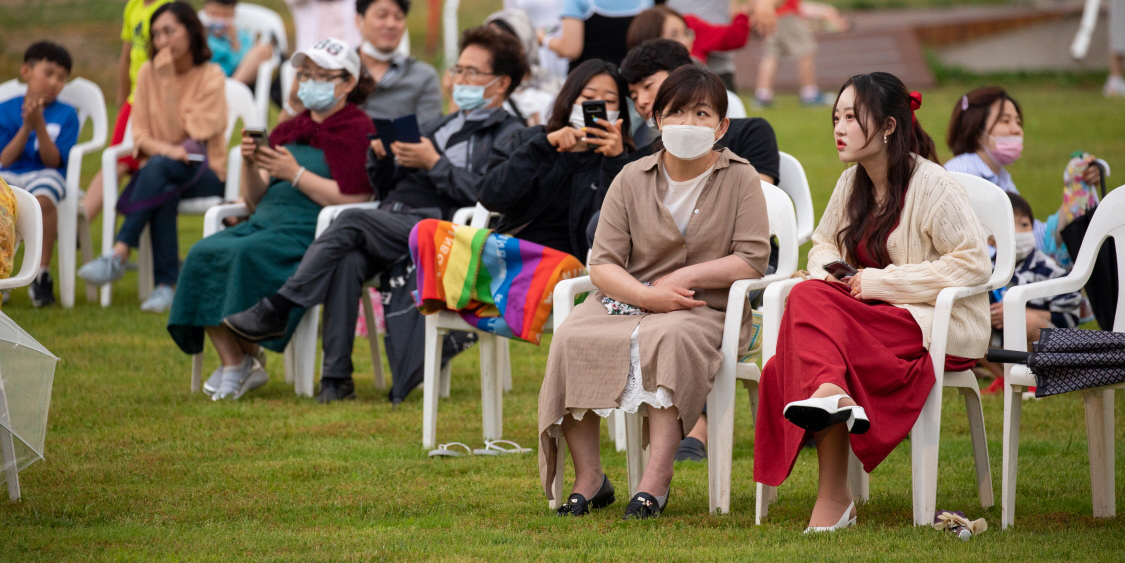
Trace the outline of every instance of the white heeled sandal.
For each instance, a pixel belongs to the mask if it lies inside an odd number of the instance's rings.
[[[833,532],[837,530],[856,525],[856,517],[851,515],[855,507],[854,501],[849,504],[849,505],[838,522],[835,525],[826,527],[815,527],[811,526],[807,527],[804,533]]]
[[[819,431],[839,423],[846,423],[849,432],[855,434],[862,434],[868,431],[870,427],[870,423],[863,408],[858,406],[839,406],[840,400],[851,397],[844,394],[840,394],[821,398],[811,398],[786,404],[783,415],[786,419],[800,427],[813,432]]]

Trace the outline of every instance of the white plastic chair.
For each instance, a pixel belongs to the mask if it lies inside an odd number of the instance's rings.
[[[102,156],[103,188],[103,230],[102,255],[110,255],[116,238],[116,208],[119,182],[115,165],[119,158],[132,152],[134,147],[130,128],[125,141],[105,149]],[[259,120],[249,88],[235,80],[227,79],[225,85],[226,99],[228,106],[228,117],[225,135],[228,145],[235,130],[236,123],[241,119],[244,127],[260,127],[264,124]],[[154,281],[152,266],[151,241],[147,226],[142,235],[138,252],[138,298],[143,301],[152,293]],[[238,199],[239,189],[242,161],[238,146],[229,149],[225,190],[225,199]],[[179,212],[183,214],[203,214],[209,208],[222,202],[222,197],[186,199],[180,202]],[[110,283],[101,287],[101,305],[108,308],[112,299],[112,288]]]
[[[1116,242],[1119,281],[1125,281],[1125,189],[1118,188],[1107,195],[1096,209],[1071,272],[1063,277],[1009,288],[1004,297],[1004,343],[1007,350],[1026,351],[1026,320],[1025,309],[1029,300],[1082,290],[1092,274],[1097,254],[1109,236]],[[1116,513],[1114,403],[1114,389],[1125,389],[1125,384],[1082,390],[1088,441],[1093,517],[1098,518],[1114,517]],[[1005,364],[1004,420],[1002,476],[1002,529],[1014,525],[1022,394],[1037,382],[1026,365]],[[1125,299],[1118,299],[1113,331],[1125,332]]]
[[[979,496],[983,507],[993,506],[993,494],[980,393],[974,374],[970,371],[948,372],[944,370],[946,345],[952,306],[956,300],[1002,287],[1010,281],[1014,270],[1014,222],[1010,201],[999,187],[978,177],[952,172],[952,176],[964,186],[974,210],[986,233],[995,239],[997,252],[993,273],[986,284],[972,287],[950,287],[942,290],[935,301],[935,311],[929,353],[933,361],[936,381],[911,432],[914,521],[916,525],[932,524],[936,501],[938,456],[942,391],[944,387],[956,387],[965,399],[973,447]],[[772,285],[764,292],[763,365],[775,355],[782,313],[790,291],[800,279]],[[868,476],[852,453],[849,474],[853,498],[865,502],[869,497]],[[758,483],[756,498],[756,521],[759,525],[767,517],[769,505],[777,499],[776,488]]]
[[[779,238],[779,260],[777,272],[759,279],[735,281],[730,290],[722,341],[723,360],[707,401],[709,487],[711,512],[729,512],[729,499],[731,468],[733,448],[735,367],[738,359],[738,343],[748,292],[789,279],[797,266],[796,221],[791,200],[783,191],[771,184],[763,182],[762,187],[766,200],[771,234]],[[646,464],[648,452],[641,449],[642,416],[638,413],[624,415],[630,498],[635,494]],[[556,330],[573,309],[575,299],[579,294],[597,290],[588,276],[561,281],[555,288],[554,311],[554,325]],[[555,439],[558,450],[551,508],[556,508],[565,500],[563,475],[565,463],[565,439]]]
[[[67,195],[59,204],[57,215],[60,292],[60,302],[64,308],[74,307],[76,280],[76,248],[80,236],[84,263],[93,258],[93,245],[89,225],[83,209],[78,204],[78,195],[81,191],[81,169],[85,155],[104,148],[108,137],[108,118],[104,96],[99,86],[86,79],[76,76],[63,89],[57,99],[77,109],[80,131],[88,119],[92,122],[93,132],[91,140],[79,143],[72,147],[68,155],[68,164],[66,173]],[[26,93],[26,85],[14,79],[0,84],[0,100],[5,100]],[[98,298],[94,286],[87,286],[87,299],[92,302]]]
[[[436,428],[439,397],[448,397],[450,393],[451,376],[449,366],[441,367],[443,337],[451,330],[455,330],[478,333],[479,338],[482,405],[482,427],[485,440],[502,439],[503,403],[503,392],[511,389],[511,374],[509,344],[508,339],[479,329],[465,322],[456,312],[442,311],[426,316],[424,379],[423,386],[423,448],[433,448],[436,444]],[[462,224],[470,216],[468,210],[472,209],[470,227],[486,229],[493,214],[479,203],[475,208],[462,208],[455,213],[453,223]],[[549,319],[545,326],[551,324]]]
[[[16,275],[0,280],[0,289],[12,289],[29,285],[38,273],[42,248],[43,224],[41,208],[36,198],[29,193],[11,185],[17,203],[16,226],[17,239],[22,239],[24,250],[22,263]],[[4,471],[10,500],[15,501],[21,497],[16,462],[15,442],[12,435],[4,426],[0,425],[0,466]],[[0,420],[8,417],[6,399],[0,401]],[[2,389],[0,389],[0,398],[2,398]]]
[[[265,124],[268,120],[271,82],[274,73],[282,62],[282,55],[288,52],[288,42],[283,20],[277,12],[263,6],[241,2],[235,6],[234,28],[248,32],[258,43],[275,44],[273,56],[259,66],[254,89],[254,103],[258,116],[258,122]]]
[[[777,185],[788,194],[793,201],[796,213],[798,245],[802,245],[810,241],[814,230],[815,217],[808,178],[800,162],[790,154],[783,152],[779,152],[779,168],[780,180]]]

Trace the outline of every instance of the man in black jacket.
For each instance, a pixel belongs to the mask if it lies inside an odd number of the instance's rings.
[[[372,141],[367,166],[370,181],[381,203],[377,210],[345,210],[308,249],[297,271],[278,292],[247,310],[227,317],[223,323],[243,338],[260,342],[284,333],[290,310],[324,303],[323,339],[324,355],[321,388],[316,401],[324,403],[355,397],[351,357],[359,301],[365,281],[388,270],[409,254],[408,239],[413,226],[425,218],[450,218],[455,209],[476,204],[475,184],[483,174],[492,145],[524,126],[501,107],[528,71],[521,47],[517,39],[482,26],[464,31],[458,63],[449,70],[459,110],[423,127],[421,143],[392,143],[392,155],[387,154],[379,140]],[[420,350],[424,332],[393,337],[416,339]],[[411,308],[406,314],[420,315]]]

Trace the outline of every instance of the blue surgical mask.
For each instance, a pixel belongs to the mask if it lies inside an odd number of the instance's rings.
[[[319,81],[310,79],[300,84],[297,93],[302,104],[308,109],[315,112],[323,112],[333,108],[340,99],[334,95],[335,86],[335,82],[331,81]]]
[[[484,94],[485,90],[499,79],[498,77],[487,84],[482,86],[459,84],[453,84],[452,93],[453,100],[462,111],[470,111],[487,105],[494,101],[492,97],[485,99]]]

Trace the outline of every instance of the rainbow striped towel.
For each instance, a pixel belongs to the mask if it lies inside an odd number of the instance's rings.
[[[505,235],[434,219],[427,219],[416,224],[410,235],[410,253],[417,269],[418,289],[412,294],[423,315],[445,310],[457,311],[467,323],[479,329],[509,338],[516,338],[538,344],[546,321],[551,312],[553,289],[559,281],[587,274],[578,258],[553,249]]]

